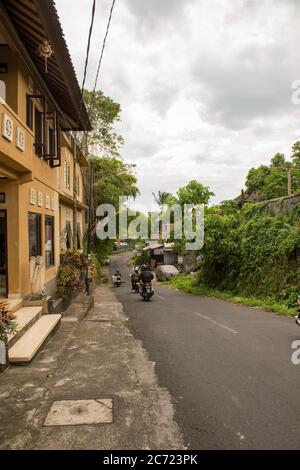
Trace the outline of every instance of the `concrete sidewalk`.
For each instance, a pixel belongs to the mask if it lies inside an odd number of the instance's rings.
[[[83,321],[63,320],[59,329],[28,366],[12,366],[4,373],[0,375],[0,449],[183,449],[184,445],[181,434],[173,418],[173,409],[169,393],[158,385],[154,370],[154,364],[150,362],[140,342],[131,335],[126,325],[127,321],[122,308],[111,289],[104,287],[98,287],[95,292],[95,306]]]

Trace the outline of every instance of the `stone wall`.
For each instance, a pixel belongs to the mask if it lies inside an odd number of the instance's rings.
[[[270,209],[275,212],[285,214],[289,212],[298,204],[300,204],[300,194],[297,194],[292,196],[279,198],[263,202],[262,205],[267,208]]]

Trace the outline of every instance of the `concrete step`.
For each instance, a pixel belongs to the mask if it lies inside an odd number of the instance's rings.
[[[48,315],[43,315],[16,343],[9,351],[9,361],[12,363],[25,363],[30,361],[34,356],[47,338],[54,329],[59,323],[61,319],[61,315],[57,314],[50,314]]]
[[[22,306],[23,300],[22,298],[15,298],[11,299],[5,299],[3,300],[7,300],[8,304],[8,309],[9,307],[10,312],[15,312]]]
[[[42,307],[21,307],[14,313],[15,317],[15,321],[17,324],[17,328],[15,333],[8,335],[8,347],[10,348],[17,340],[21,338],[26,331],[40,318],[42,311]]]

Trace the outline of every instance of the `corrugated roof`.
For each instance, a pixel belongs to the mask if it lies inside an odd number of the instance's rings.
[[[8,15],[39,73],[42,77],[49,90],[61,109],[69,119],[70,123],[69,129],[90,130],[91,126],[85,106],[82,106],[79,120],[79,113],[81,106],[81,92],[63,32],[55,5],[54,0],[0,0],[5,7]],[[37,53],[38,46],[46,39],[51,43],[54,53],[48,61],[48,73],[45,72],[45,61]]]

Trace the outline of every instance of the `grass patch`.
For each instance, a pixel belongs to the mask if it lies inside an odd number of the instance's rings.
[[[246,297],[241,295],[237,295],[229,292],[213,289],[200,285],[188,275],[180,275],[169,279],[171,280],[161,283],[164,285],[188,293],[210,297],[216,297],[230,302],[242,304],[253,307],[258,307],[262,309],[284,315],[296,315],[296,308],[290,308],[283,303],[278,302],[273,299],[262,299],[255,297]]]

